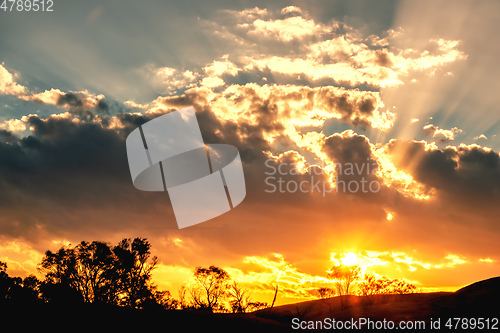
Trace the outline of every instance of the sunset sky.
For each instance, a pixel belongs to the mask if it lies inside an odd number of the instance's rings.
[[[366,272],[409,280],[423,291],[454,290],[478,280],[500,275],[500,75],[499,56],[500,3],[495,1],[299,1],[282,2],[256,1],[56,1],[52,12],[22,13],[0,11],[0,261],[7,262],[10,276],[38,274],[36,268],[46,250],[84,241],[101,240],[115,244],[124,237],[147,237],[161,261],[153,276],[156,283],[176,296],[180,286],[189,281],[196,266],[219,265],[251,292],[255,300],[271,303],[275,285],[279,285],[278,305],[315,298],[314,289],[328,285],[327,270],[337,263],[360,265]],[[247,197],[239,206],[220,217],[185,229],[178,229],[167,192],[141,192],[133,186],[127,162],[125,137],[141,124],[168,112],[193,105],[205,142],[233,144],[240,151],[246,182]],[[284,184],[304,184],[307,190],[271,192],[270,166],[282,166]],[[362,176],[379,190],[353,193],[336,192],[341,181],[359,183]],[[370,165],[370,172],[348,175],[346,165]],[[311,176],[332,192],[324,195],[313,186]]]

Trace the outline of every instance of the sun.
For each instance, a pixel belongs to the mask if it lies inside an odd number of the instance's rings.
[[[342,260],[341,258],[341,262],[343,265],[350,266],[357,265],[358,263],[358,257],[355,253],[349,252],[344,254]]]

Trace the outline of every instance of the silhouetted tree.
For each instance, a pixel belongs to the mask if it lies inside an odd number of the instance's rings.
[[[234,281],[229,290],[229,302],[233,313],[242,313],[246,312],[249,306],[250,302],[250,298],[249,291],[243,288],[235,281]]]
[[[39,266],[39,271],[44,274],[46,283],[66,285],[80,293],[84,302],[90,302],[100,301],[115,304],[117,303],[118,291],[114,287],[112,276],[112,271],[116,264],[116,261],[108,244],[96,241],[90,243],[83,241],[74,248],[63,247],[56,252],[47,251]]]
[[[182,285],[179,289],[178,293],[179,295],[179,305],[181,309],[188,309],[193,307],[189,300],[188,299],[187,295],[188,291],[188,288],[184,285]]]
[[[256,311],[262,309],[269,308],[269,307],[268,303],[264,302],[260,302],[256,301],[257,302],[252,302],[248,303],[247,312]]]
[[[392,280],[384,276],[377,279],[373,274],[365,274],[363,280],[359,284],[359,290],[361,295],[369,297],[375,295],[405,294],[414,293],[416,290],[416,286],[408,282],[401,280],[396,279]]]
[[[208,268],[196,267],[194,274],[195,284],[190,289],[190,293],[194,303],[197,308],[204,309],[211,311],[218,310],[222,306],[221,301],[227,293],[229,286],[229,274],[223,269],[215,266],[211,266]]]
[[[12,282],[10,278],[6,272],[7,266],[8,265],[4,262],[0,262],[0,300],[4,300],[8,299],[9,291],[11,287]]]
[[[335,290],[331,288],[323,287],[317,290],[318,295],[321,299],[325,299],[330,298],[335,296]]]
[[[337,293],[341,298],[342,309],[347,306],[345,295],[349,295],[351,285],[360,278],[360,274],[361,270],[359,266],[354,265],[350,266],[346,265],[337,265],[333,266],[327,276],[334,281]]]
[[[159,291],[155,290],[153,293],[156,303],[160,305],[163,308],[167,310],[174,310],[179,308],[179,301],[174,298],[169,291]]]
[[[11,288],[9,292],[9,298],[13,301],[22,304],[34,303],[39,301],[39,292],[40,282],[34,275],[30,275],[23,279],[19,277],[11,277],[12,284]]]
[[[56,283],[45,281],[40,284],[40,290],[41,298],[44,302],[64,306],[71,306],[79,304],[84,302],[82,295],[79,291],[73,288],[69,285],[64,283]]]
[[[113,250],[117,260],[114,269],[117,275],[121,293],[121,303],[132,308],[140,308],[142,302],[152,298],[153,296],[149,286],[151,277],[152,270],[156,267],[158,260],[156,256],[151,256],[151,245],[145,238],[136,238],[132,241],[128,239],[122,240]]]
[[[272,303],[270,307],[273,308],[276,300],[277,299],[278,289],[278,285],[276,285],[275,290],[275,291]]]
[[[40,288],[41,281],[35,276],[34,275],[30,275],[23,279],[23,288],[25,289],[25,293],[27,294],[29,298],[33,299],[37,299],[39,298]]]
[[[167,310],[174,310],[180,307],[179,301],[174,298],[169,291],[159,291],[155,285],[149,287],[152,294],[152,298],[145,299],[140,306],[143,308],[161,308]]]
[[[328,306],[330,312],[332,312],[332,307],[331,309],[332,304],[331,303],[328,299],[334,297],[335,295],[335,290],[331,288],[324,287],[317,289],[318,296],[322,299],[321,300]]]
[[[40,282],[33,274],[23,279],[19,277],[10,277],[7,273],[7,264],[3,262],[0,262],[0,302],[15,302],[23,304],[27,304],[37,302],[39,298],[39,290]]]
[[[167,294],[158,290],[151,282],[151,274],[158,261],[156,257],[150,254],[151,245],[145,238],[136,238],[132,239],[124,239],[113,248],[107,243],[95,241],[90,243],[84,241],[73,248],[69,247],[62,247],[57,252],[47,251],[39,266],[39,271],[44,275],[45,280],[41,288],[43,299],[47,301],[63,301],[69,297],[74,303],[78,299],[72,291],[76,291],[80,296],[82,301],[90,303],[99,302],[136,308],[140,308],[146,303],[152,304],[158,301],[165,306],[168,302],[164,300]]]

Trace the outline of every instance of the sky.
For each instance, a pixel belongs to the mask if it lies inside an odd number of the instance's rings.
[[[10,275],[38,274],[37,267],[45,251],[96,239],[116,244],[121,238],[147,237],[160,262],[153,276],[155,283],[176,295],[181,285],[189,283],[195,267],[215,265],[226,269],[231,277],[250,290],[255,300],[271,303],[275,285],[279,285],[278,305],[315,298],[315,289],[331,285],[325,275],[334,264],[359,264],[365,272],[408,280],[423,291],[455,290],[473,282],[499,275],[500,124],[499,55],[500,5],[497,1],[269,1],[106,1],[54,1],[53,12],[0,12],[0,242],[0,260],[7,263]],[[188,228],[178,229],[168,194],[135,190],[128,167],[125,139],[132,130],[157,116],[193,105],[205,143],[230,143],[240,151],[248,194],[243,202],[228,213]]]

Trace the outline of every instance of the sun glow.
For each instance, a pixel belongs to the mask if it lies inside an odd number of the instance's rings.
[[[358,257],[355,253],[349,252],[347,254],[346,252],[341,260],[341,262],[343,265],[350,266],[357,265],[358,263]]]
[[[330,259],[332,263],[336,266],[340,265],[349,266],[364,266],[363,263],[364,265],[362,258],[357,254],[353,252],[338,253],[332,252],[330,255]]]

